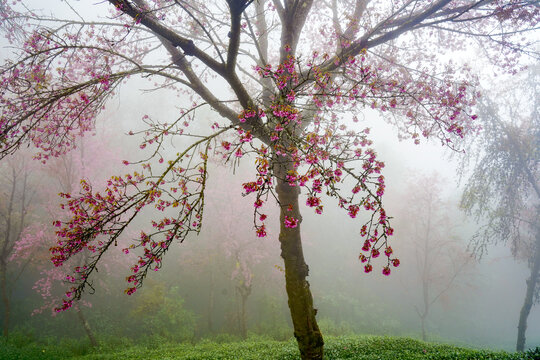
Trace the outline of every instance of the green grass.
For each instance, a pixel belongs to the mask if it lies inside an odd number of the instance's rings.
[[[128,341],[105,342],[101,349],[91,349],[85,341],[66,341],[62,343],[46,345],[30,344],[11,344],[0,343],[0,360],[48,360],[59,359],[82,360],[200,360],[262,360],[266,359],[285,360],[299,360],[299,353],[294,340],[283,342],[257,339],[241,342],[217,343],[212,341],[204,340],[196,344],[173,344],[156,341],[148,340],[145,345],[132,344]],[[327,360],[355,359],[360,360],[385,360],[414,359],[437,360],[470,360],[474,359],[485,360],[523,360],[535,359],[532,350],[528,353],[512,353],[470,349],[448,345],[428,343],[408,338],[365,336],[326,337],[325,354]]]

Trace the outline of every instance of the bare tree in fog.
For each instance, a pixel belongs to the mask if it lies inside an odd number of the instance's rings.
[[[48,170],[53,181],[58,182],[60,191],[64,192],[71,193],[79,180],[87,178],[90,172],[97,169],[88,166],[89,159],[85,157],[85,145],[81,140],[77,150],[58,157],[48,164]],[[55,307],[51,305],[59,299],[45,296],[43,294],[50,294],[52,284],[56,282],[65,286],[66,282],[66,268],[46,268],[41,274],[45,277],[38,280],[35,287],[46,301],[44,307],[50,309]],[[74,307],[78,319],[93,347],[98,347],[99,345],[92,326],[91,326],[83,309],[83,304],[76,304]],[[75,266],[84,266],[88,259],[89,254],[85,253],[76,260],[79,263]],[[55,217],[55,219],[47,219],[49,223],[61,217],[60,211],[52,211],[49,215]],[[48,234],[53,236],[49,238],[50,246],[54,245],[54,234]],[[94,162],[99,156],[94,156]]]
[[[6,339],[9,335],[10,318],[11,308],[10,299],[14,284],[20,276],[31,259],[29,258],[22,262],[22,265],[17,268],[9,265],[15,265],[16,261],[12,258],[18,244],[21,240],[28,218],[34,192],[31,186],[29,179],[31,172],[28,165],[29,159],[25,159],[20,155],[9,158],[0,168],[0,188],[5,190],[0,191],[0,289],[4,311],[3,316],[3,335]],[[14,270],[13,274],[8,273]]]
[[[415,258],[417,274],[420,282],[421,296],[421,306],[414,306],[421,321],[422,338],[425,342],[427,338],[426,324],[433,306],[440,302],[449,291],[459,286],[460,282],[464,276],[470,275],[470,270],[474,264],[470,254],[465,249],[465,244],[455,233],[455,227],[451,217],[451,204],[442,197],[442,180],[437,173],[430,176],[419,176],[409,183],[406,195],[402,200],[404,207],[396,215],[398,236],[410,244],[406,247],[414,252],[414,256],[409,256],[409,260]]]
[[[487,245],[501,242],[509,245],[515,257],[526,259],[530,270],[530,276],[526,281],[527,287],[519,319],[516,350],[524,351],[527,320],[532,306],[540,301],[540,125],[539,110],[540,102],[538,66],[534,66],[520,76],[519,80],[498,92],[496,96],[484,98],[479,105],[479,115],[484,128],[480,137],[478,158],[471,176],[466,186],[461,204],[470,213],[472,213],[485,224],[477,233],[471,243],[475,252],[481,256],[487,249]]]

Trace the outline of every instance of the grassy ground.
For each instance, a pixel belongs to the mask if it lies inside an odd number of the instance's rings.
[[[67,342],[40,346],[34,343],[21,345],[0,343],[0,360],[50,360],[55,359],[88,360],[207,360],[215,359],[220,360],[296,360],[300,358],[295,341],[282,342],[254,339],[249,341],[241,342],[218,343],[209,341],[202,341],[197,344],[177,344],[149,343],[145,345],[134,345],[127,342],[107,342],[99,349],[93,350],[81,342]],[[540,351],[537,356],[531,351],[527,353],[511,353],[469,349],[446,345],[427,343],[407,338],[400,338],[366,336],[326,337],[325,354],[327,360],[355,359],[362,360],[397,360],[402,359],[457,360],[488,359],[499,360],[512,359],[510,360],[540,359]]]

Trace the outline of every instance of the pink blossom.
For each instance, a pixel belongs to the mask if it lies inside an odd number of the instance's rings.
[[[256,233],[257,237],[265,237],[267,235],[265,225],[261,225],[261,226],[257,228]]]
[[[285,216],[285,218],[284,223],[285,227],[290,228],[296,228],[298,225],[298,219],[295,218],[291,216]]]
[[[322,200],[318,197],[314,196],[310,196],[306,201],[306,205],[310,207],[316,207],[320,205],[321,201]]]

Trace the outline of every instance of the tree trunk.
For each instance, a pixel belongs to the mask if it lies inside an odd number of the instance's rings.
[[[2,261],[0,267],[0,284],[2,295],[2,301],[4,305],[4,311],[3,332],[3,336],[6,341],[9,336],[10,309],[10,304],[8,290],[7,285],[6,270],[6,266],[4,261]]]
[[[210,278],[210,282],[208,310],[208,317],[207,319],[208,331],[210,334],[214,334],[213,317],[215,301],[214,282],[214,275],[213,271],[211,271]]]
[[[424,341],[428,340],[427,339],[425,327],[425,318],[423,315],[421,318],[421,323],[422,339]]]
[[[422,341],[427,341],[426,326],[426,321],[429,314],[430,307],[429,298],[429,287],[428,289],[429,284],[426,278],[424,278],[423,285],[423,298],[424,306],[423,313],[420,315],[421,319]],[[424,274],[425,277],[428,274]]]
[[[246,287],[245,285],[237,286],[237,290],[240,296],[240,303],[239,314],[238,314],[240,334],[243,339],[247,339],[247,325],[246,306],[248,297],[251,291],[251,287]]]
[[[524,351],[526,339],[525,335],[527,326],[527,319],[533,304],[535,290],[539,281],[540,271],[540,231],[537,231],[534,255],[531,267],[531,273],[530,278],[526,281],[527,285],[526,293],[523,305],[521,309],[519,318],[516,351]]]
[[[98,343],[89,324],[82,311],[78,305],[76,305],[76,312],[81,323],[89,339],[92,346],[94,347],[98,347]]]
[[[299,191],[298,187],[292,187],[284,180],[285,176],[278,176],[276,189],[281,208],[280,219],[280,232],[279,239],[281,246],[281,256],[284,260],[286,283],[286,289],[288,297],[288,302],[294,329],[294,335],[298,343],[302,360],[323,359],[323,338],[316,322],[316,311],[313,307],[313,301],[308,281],[305,279],[308,275],[308,267],[304,259],[301,240],[300,229],[301,218],[298,205]],[[293,217],[298,220],[298,224],[295,228],[285,227],[285,216]]]
[[[432,213],[431,202],[432,197],[430,193],[429,197],[430,201],[428,202],[427,215],[427,219],[426,232],[424,236],[424,254],[422,274],[422,291],[423,305],[424,305],[422,314],[420,315],[421,319],[422,333],[422,340],[425,341],[427,340],[426,329],[426,321],[429,314],[430,306],[429,287],[430,268],[429,257],[430,253],[431,225],[431,217]]]
[[[246,306],[247,296],[245,296],[242,292],[241,294],[241,301],[240,322],[241,327],[240,325],[241,336],[243,340],[247,339],[247,327]]]

